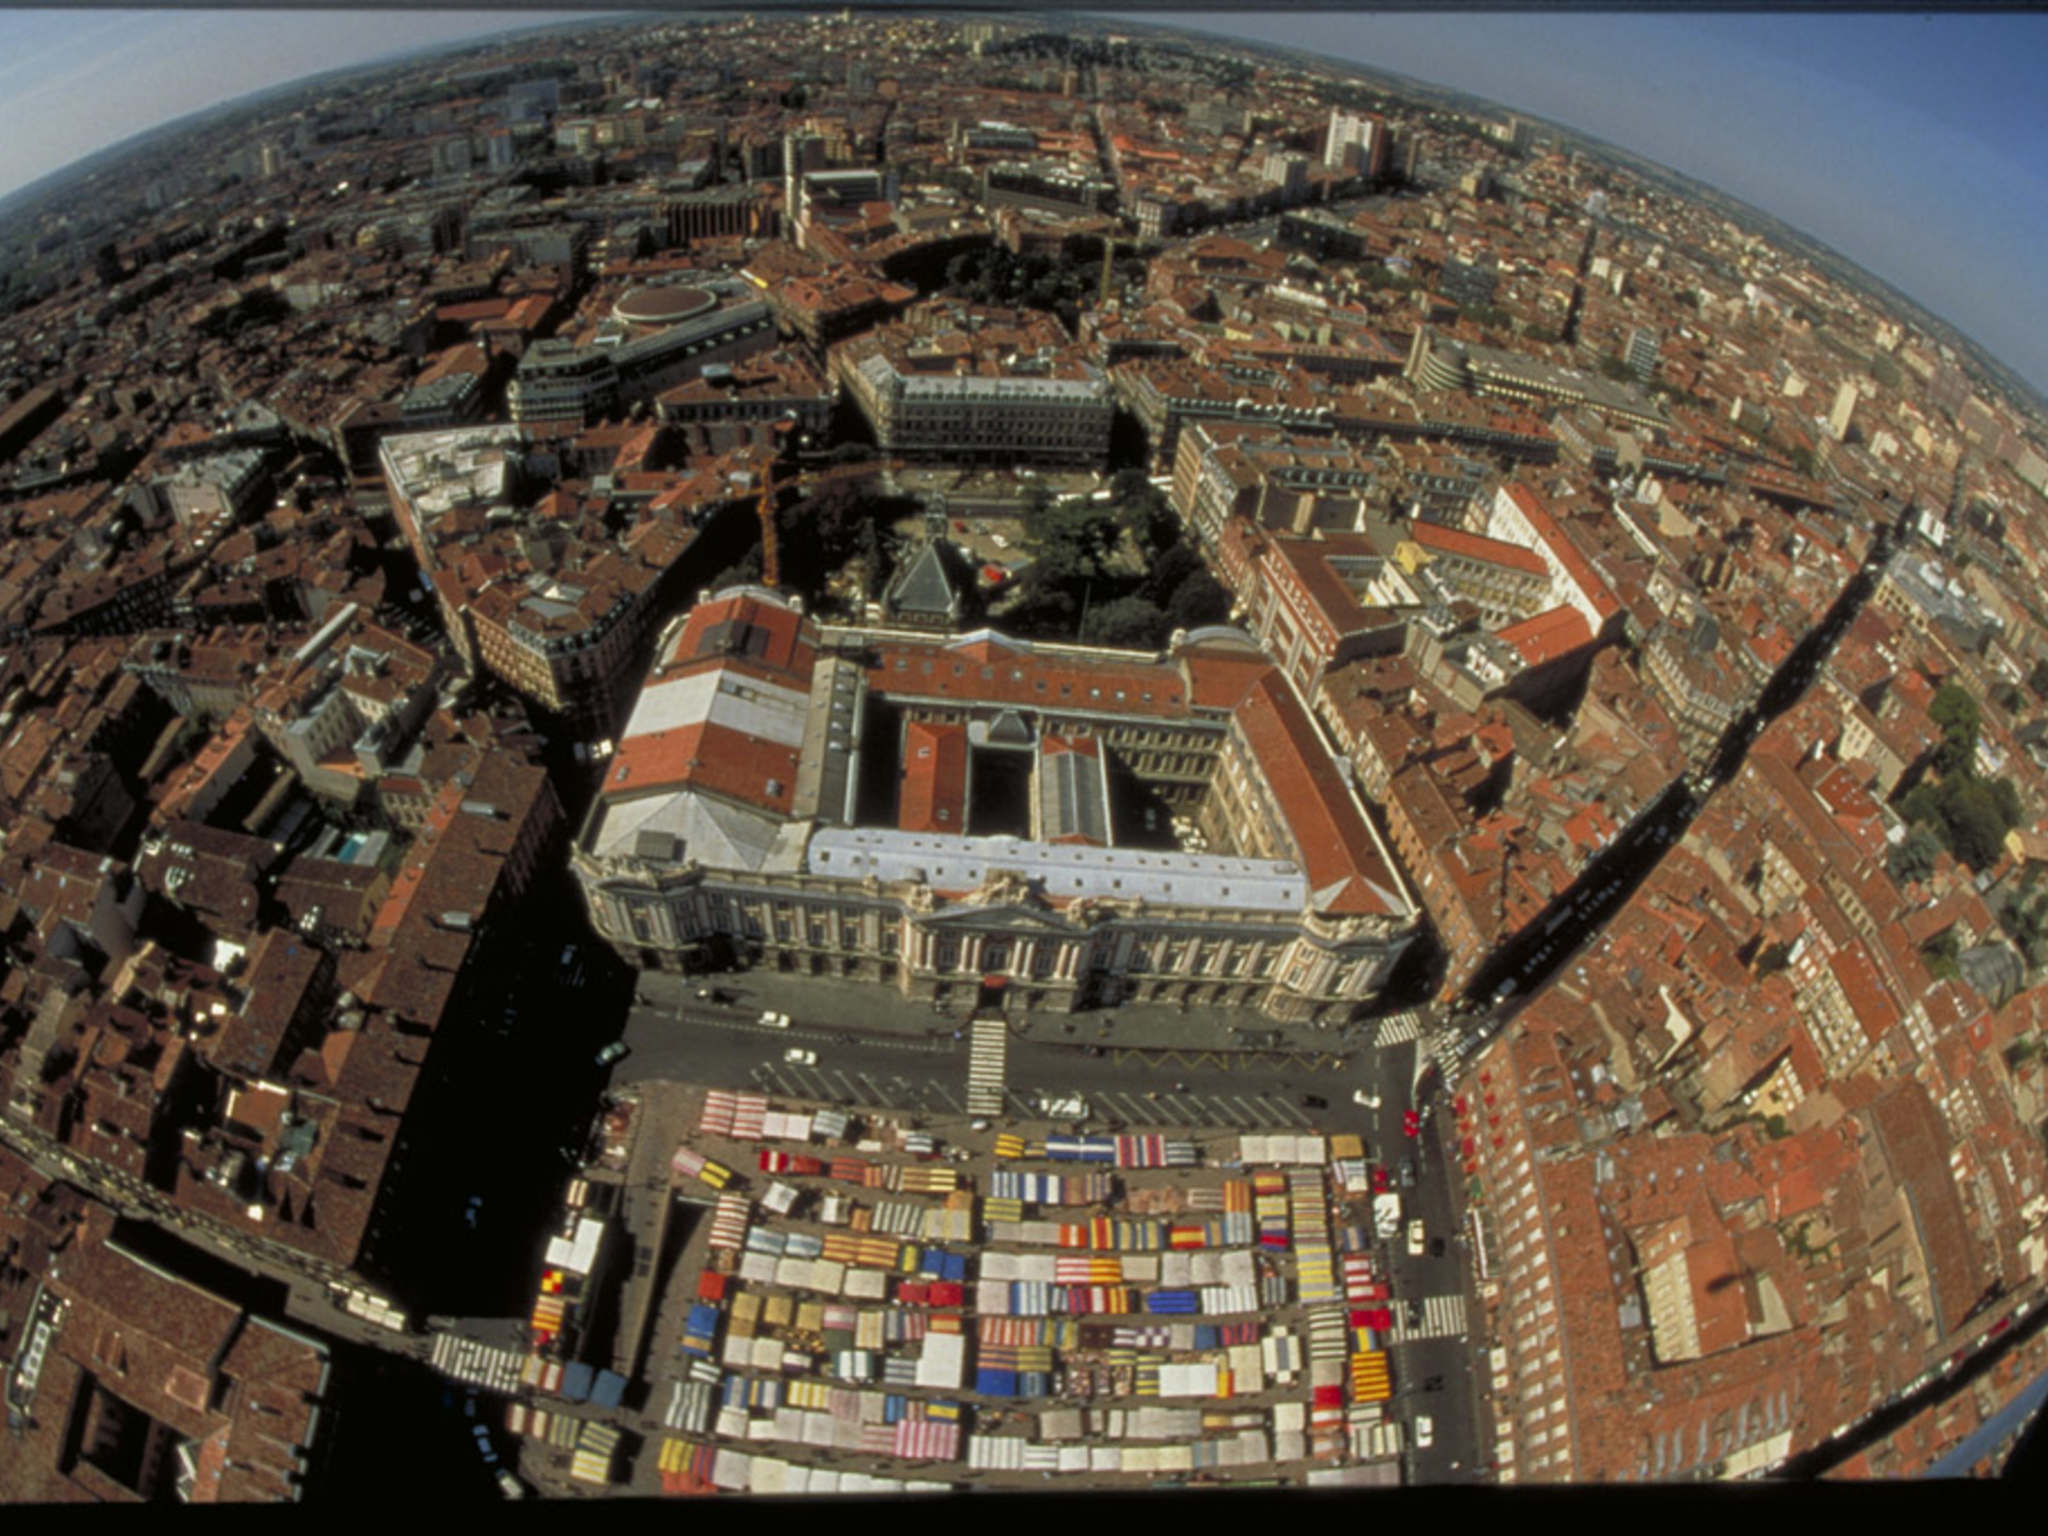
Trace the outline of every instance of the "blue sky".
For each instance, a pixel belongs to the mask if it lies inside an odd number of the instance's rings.
[[[1568,124],[1708,181],[1814,234],[1958,325],[2044,390],[2048,389],[2048,180],[2037,151],[2048,139],[2048,15],[1470,14],[1274,11],[1145,15],[1137,20],[1249,37],[1388,68]],[[302,74],[561,17],[528,12],[393,10],[373,12],[0,10],[0,194],[144,128]]]
[[[2048,15],[1655,15],[1621,14],[1371,15],[1279,12],[1188,15],[1186,25],[1362,62],[1451,87],[1578,128],[1710,183],[1816,236],[1957,326],[2048,393],[2048,181],[2038,151],[2048,140]]]

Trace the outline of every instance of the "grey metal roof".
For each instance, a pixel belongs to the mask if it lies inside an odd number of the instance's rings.
[[[960,599],[947,575],[936,541],[927,540],[892,583],[888,595],[888,603],[895,611],[940,616],[950,619],[958,614]]]
[[[918,882],[949,890],[974,890],[997,871],[1016,871],[1038,882],[1048,898],[1110,897],[1164,904],[1297,913],[1308,904],[1309,893],[1303,873],[1292,862],[1216,855],[1039,843],[1004,836],[982,837],[905,832],[895,829],[827,828],[811,837],[806,860],[810,872],[847,878]]]
[[[1111,840],[1107,778],[1101,756],[1072,751],[1048,751],[1041,741],[1034,784],[1038,810],[1038,835],[1046,841],[1079,836],[1106,846]]]

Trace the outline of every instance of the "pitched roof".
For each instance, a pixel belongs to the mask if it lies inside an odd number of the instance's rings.
[[[1409,537],[1426,548],[1523,571],[1538,577],[1546,577],[1549,569],[1538,556],[1521,546],[1444,525],[1419,520],[1409,524]]]
[[[1585,617],[1578,609],[1567,604],[1546,611],[1497,631],[1497,638],[1514,648],[1529,666],[1538,666],[1591,644],[1595,638]]]
[[[1296,847],[1317,909],[1329,913],[1406,915],[1409,908],[1377,845],[1377,841],[1309,715],[1282,674],[1274,669],[1250,689],[1234,718],[1269,785]]]
[[[894,612],[953,619],[959,613],[960,599],[947,575],[937,540],[927,540],[890,585],[886,600]]]
[[[965,725],[911,720],[905,727],[903,770],[897,824],[903,831],[964,833],[966,829],[969,753]]]

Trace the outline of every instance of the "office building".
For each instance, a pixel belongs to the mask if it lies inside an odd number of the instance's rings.
[[[1332,107],[1323,160],[1325,168],[1343,173],[1377,176],[1385,172],[1389,137],[1385,120],[1376,115],[1347,113],[1342,108]]]
[[[1656,373],[1661,345],[1661,335],[1654,327],[1638,326],[1629,330],[1623,354],[1623,361],[1638,378],[1647,383]]]

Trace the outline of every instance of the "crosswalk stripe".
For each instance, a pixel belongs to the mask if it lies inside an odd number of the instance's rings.
[[[1383,1048],[1415,1040],[1420,1035],[1420,1018],[1413,1010],[1390,1016],[1381,1022],[1375,1036],[1375,1046]]]
[[[1466,1330],[1465,1302],[1462,1295],[1423,1297],[1424,1316],[1421,1325],[1409,1325],[1404,1308],[1397,1308],[1392,1342],[1397,1345],[1429,1339],[1463,1336]]]

